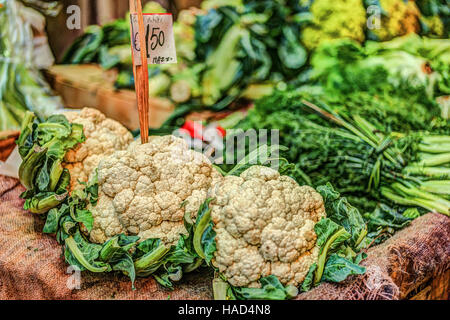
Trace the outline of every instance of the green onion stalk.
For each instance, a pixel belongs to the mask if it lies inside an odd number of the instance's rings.
[[[301,101],[309,108],[331,122],[337,124],[341,129],[332,129],[316,125],[315,129],[328,133],[332,132],[336,134],[339,130],[343,130],[346,134],[339,134],[340,138],[345,138],[347,142],[353,146],[353,150],[360,150],[360,155],[351,154],[339,155],[332,159],[341,161],[348,171],[367,176],[367,192],[378,194],[380,198],[404,207],[418,207],[450,216],[450,136],[435,135],[425,132],[397,133],[398,132],[385,133],[360,116],[340,115],[327,107],[321,108],[307,101]]]

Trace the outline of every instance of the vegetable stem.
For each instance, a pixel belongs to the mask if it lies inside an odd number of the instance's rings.
[[[87,261],[82,252],[81,252],[72,236],[69,237],[65,239],[65,243],[71,252],[80,264],[88,270],[95,273],[100,273],[105,272],[108,270],[108,266],[100,267],[96,267],[92,265]]]
[[[450,152],[448,153],[444,153],[431,156],[421,160],[415,165],[427,167],[432,167],[442,165],[450,162]]]
[[[433,154],[438,153],[446,153],[450,152],[450,144],[446,143],[442,144],[435,143],[430,145],[421,143],[419,144],[418,145],[418,150],[422,152],[431,153]]]
[[[411,165],[404,168],[403,172],[406,174],[414,175],[418,175],[436,178],[450,178],[450,168],[442,167],[427,167],[415,165]]]
[[[422,138],[422,142],[426,144],[431,144],[429,145],[436,144],[450,144],[450,136],[426,136]]]
[[[381,187],[381,194],[388,199],[398,204],[409,206],[416,206],[424,208],[432,211],[441,213],[446,215],[450,215],[450,208],[447,206],[438,202],[426,199],[416,198],[405,198],[393,192],[395,191],[385,187]]]
[[[316,269],[314,284],[317,285],[320,281],[322,277],[328,252],[329,249],[333,242],[338,238],[344,233],[346,232],[344,228],[342,228],[332,235],[325,244],[320,255],[318,259],[317,266],[317,271]]]
[[[431,180],[423,182],[422,182],[419,188],[424,191],[425,191],[438,194],[450,194],[450,180]]]
[[[429,200],[438,202],[443,204],[450,208],[450,202],[437,196],[427,192],[423,191],[411,186],[410,187],[406,187],[403,185],[399,183],[395,183],[390,186],[395,190],[399,190],[407,195],[421,198]]]
[[[146,269],[149,265],[152,265],[158,262],[170,249],[165,246],[165,245],[161,243],[156,249],[148,253],[137,260],[135,262],[135,266],[136,270],[142,270]]]
[[[194,271],[199,268],[202,264],[204,260],[201,258],[197,258],[194,262],[190,264],[185,266],[183,270],[185,273],[189,273]]]
[[[211,209],[207,209],[209,210],[203,215],[201,219],[198,223],[195,230],[194,234],[193,241],[194,248],[197,254],[203,259],[205,259],[205,255],[202,246],[202,237],[211,219]]]
[[[215,278],[214,280],[213,278],[213,292],[214,300],[227,300],[227,292],[230,286],[227,282],[219,278]]]

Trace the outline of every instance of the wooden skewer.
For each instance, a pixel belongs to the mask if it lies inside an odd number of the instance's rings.
[[[132,47],[133,70],[135,82],[135,87],[137,98],[141,137],[141,143],[143,144],[148,142],[149,119],[149,87],[148,70],[147,49],[145,39],[144,22],[143,17],[141,0],[129,0],[130,10],[130,14],[137,14],[138,22],[138,29],[141,61],[141,65],[136,66],[135,63],[134,51]],[[134,37],[132,27],[131,30],[131,38],[133,42]]]

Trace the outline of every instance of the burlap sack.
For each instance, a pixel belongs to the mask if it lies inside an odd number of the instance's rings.
[[[23,201],[18,198],[23,189],[17,180],[0,176],[0,299],[188,299],[212,299],[211,285],[212,273],[206,271],[186,276],[172,291],[162,288],[152,279],[141,279],[136,282],[136,290],[131,290],[129,279],[118,274],[97,275],[86,272],[81,274],[81,289],[72,289],[74,278],[72,274],[67,274],[68,268],[64,261],[61,248],[53,237],[41,233],[44,222],[40,217],[26,212],[22,209]],[[402,299],[423,282],[450,268],[450,218],[437,214],[428,214],[416,220],[407,228],[399,232],[392,238],[383,244],[372,248],[368,251],[368,258],[363,262],[368,271],[364,276],[352,277],[340,285],[324,284],[309,292],[300,295],[297,299]]]
[[[391,238],[380,245],[374,246],[368,250],[368,258],[361,263],[367,268],[366,274],[359,276],[352,276],[342,283],[338,284],[325,283],[306,293],[299,295],[298,299],[314,300],[319,299],[335,299],[346,300],[367,299],[371,300],[386,299],[405,299],[413,291],[432,278],[442,274],[450,268],[450,219],[443,215],[430,213],[415,220],[406,228],[398,232]],[[448,283],[444,284],[446,292],[441,299],[448,299]]]

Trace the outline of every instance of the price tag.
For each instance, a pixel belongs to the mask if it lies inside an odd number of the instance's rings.
[[[147,56],[149,64],[162,64],[177,63],[177,60],[175,44],[173,32],[173,19],[172,14],[165,13],[163,14],[143,14],[145,36],[145,40],[147,47]],[[131,14],[132,42],[132,49],[134,52],[134,57],[135,65],[141,65],[141,52],[140,47],[138,18],[137,14]]]

